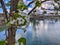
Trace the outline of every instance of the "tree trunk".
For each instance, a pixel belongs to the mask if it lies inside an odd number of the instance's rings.
[[[12,25],[8,28],[8,34],[7,45],[15,45],[15,38],[16,30],[16,26]],[[14,11],[17,12],[17,8],[18,2],[20,0],[11,0],[11,6],[10,11],[10,15],[15,15],[11,13]]]
[[[15,45],[15,40],[16,28],[15,26],[11,26],[10,28],[9,26],[8,33],[8,37],[7,42],[8,40],[7,45]]]

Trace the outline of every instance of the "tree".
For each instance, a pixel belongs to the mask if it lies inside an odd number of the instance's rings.
[[[7,44],[5,45],[14,45],[15,43],[15,37],[16,29],[20,27],[22,28],[22,26],[26,26],[27,22],[28,24],[29,16],[27,15],[30,15],[32,12],[32,10],[33,12],[35,8],[36,10],[36,7],[40,7],[43,2],[47,1],[49,0],[40,1],[42,0],[34,0],[27,5],[26,6],[23,2],[23,0],[11,0],[7,3],[9,4],[5,4],[8,6],[10,6],[10,12],[8,14],[8,12],[5,5],[4,1],[2,0],[0,0],[1,6],[3,10],[3,14],[4,14],[6,20],[5,21],[6,25],[8,29],[7,28],[8,34],[8,36],[6,40],[7,40]],[[35,3],[35,6],[31,11],[27,14],[22,11],[26,9],[27,9],[30,4],[33,4],[31,3]]]

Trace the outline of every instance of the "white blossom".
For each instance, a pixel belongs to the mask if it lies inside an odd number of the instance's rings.
[[[31,17],[27,16],[25,18],[27,22],[29,22],[29,18]]]
[[[18,14],[21,15],[20,11]]]
[[[25,12],[21,11],[18,9],[19,13],[18,14],[22,16],[22,17],[19,17],[15,20],[17,20],[19,25],[24,24],[25,20],[26,20],[26,24],[25,25],[24,26],[25,28],[25,26],[27,23],[28,25],[29,19],[29,17]],[[24,15],[26,17],[23,18]]]
[[[24,24],[24,20],[25,21],[23,18],[17,18],[19,24]]]
[[[23,11],[20,11],[18,8],[19,14],[23,14],[26,15],[28,14]]]
[[[15,13],[15,11],[11,12],[14,13]]]
[[[54,6],[58,8],[59,8],[59,5],[56,3],[54,3]]]
[[[25,16],[25,14],[21,14],[21,16]]]
[[[17,20],[14,20],[10,21],[10,24],[14,24],[16,21]]]

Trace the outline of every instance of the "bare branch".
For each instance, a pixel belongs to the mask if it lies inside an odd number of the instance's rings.
[[[31,2],[26,6],[28,6],[36,1],[33,1]]]
[[[37,7],[35,6],[28,14],[28,16],[31,12],[32,14],[32,11]],[[41,1],[41,5],[43,2],[49,1],[50,0],[48,0]],[[31,5],[29,4],[36,2],[34,1],[31,2],[27,5]]]
[[[11,3],[10,12],[14,12],[13,11],[17,12],[17,8],[18,2],[20,0],[11,0]]]
[[[4,13],[6,19],[8,20],[8,18],[7,13],[8,13],[5,7],[4,1],[2,0],[0,0],[1,5]]]
[[[28,16],[31,12],[32,14],[32,11],[37,7],[35,6],[28,14]]]

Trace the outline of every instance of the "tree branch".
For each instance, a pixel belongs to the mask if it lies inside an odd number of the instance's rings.
[[[28,6],[36,1],[33,1],[31,2],[26,6]]]
[[[35,6],[28,14],[28,16],[31,12],[32,14],[32,11],[37,7]]]
[[[32,14],[32,11],[37,7],[35,6],[28,14],[28,16],[31,12]],[[50,0],[48,0],[41,1],[41,5],[43,2],[45,2]],[[33,1],[28,4],[29,5],[34,2],[36,1]]]
[[[11,0],[11,3],[10,12],[14,12],[13,11],[17,12],[18,1],[20,0]]]
[[[7,40],[8,44],[6,45],[15,45],[15,38],[16,30],[16,26],[15,25],[11,25],[8,29],[8,39]],[[20,0],[11,0],[11,4],[10,7],[11,5],[10,10],[10,16],[14,16],[14,13],[12,13],[13,11],[17,12],[17,8],[18,2]]]
[[[5,17],[7,20],[8,22],[8,18],[7,13],[8,13],[5,7],[4,1],[2,0],[0,0],[1,5],[4,13]]]

